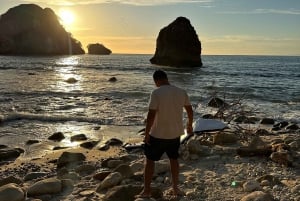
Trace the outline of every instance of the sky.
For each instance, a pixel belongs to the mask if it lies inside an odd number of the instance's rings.
[[[88,44],[95,43],[99,43],[112,50],[113,53],[145,54],[154,54],[156,45],[156,39],[160,30],[164,27],[168,25],[178,17],[183,16],[189,19],[197,34],[202,45],[202,55],[283,55],[300,56],[300,0],[187,0],[183,1],[175,0],[0,0],[0,14],[4,14],[7,10],[20,4],[34,3],[44,8],[51,8],[61,19],[63,25],[68,32],[72,33],[73,37],[80,41],[85,51]]]

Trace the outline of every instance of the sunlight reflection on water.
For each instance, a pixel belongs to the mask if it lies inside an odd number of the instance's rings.
[[[78,65],[79,61],[79,57],[75,56],[71,56],[69,57],[61,58],[56,61],[56,64],[60,66],[61,65],[64,67],[60,68],[56,68],[55,71],[56,71],[59,78],[55,86],[59,91],[69,92],[74,91],[81,90],[82,88],[81,84],[82,78],[81,74],[78,74],[78,73],[74,67],[74,66]]]

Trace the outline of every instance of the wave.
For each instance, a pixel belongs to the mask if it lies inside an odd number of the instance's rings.
[[[107,123],[104,119],[101,119],[93,117],[86,117],[74,116],[54,115],[53,116],[44,114],[21,113],[20,113],[12,113],[5,116],[1,115],[0,116],[0,123],[3,123],[11,121],[24,120],[31,120],[49,122],[61,122],[74,121],[79,122],[98,123],[102,124]]]

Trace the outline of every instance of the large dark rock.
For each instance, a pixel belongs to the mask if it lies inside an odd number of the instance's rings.
[[[104,45],[97,43],[95,44],[90,44],[87,46],[88,50],[88,54],[106,55],[108,55],[112,53],[112,51],[104,46]]]
[[[33,4],[22,4],[8,10],[5,14],[1,15],[0,22],[0,54],[11,55],[53,55],[76,54],[84,54],[84,51],[81,46],[80,42],[73,38],[71,34],[67,32],[59,22],[58,18],[54,12],[49,8],[43,9],[37,5]]]
[[[202,67],[201,52],[201,43],[193,27],[188,19],[184,17],[179,17],[166,27],[160,30],[156,43],[156,49],[154,57],[150,59],[150,63],[154,64],[178,67]]]

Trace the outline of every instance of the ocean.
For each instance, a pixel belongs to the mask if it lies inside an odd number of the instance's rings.
[[[136,134],[138,128],[144,126],[150,93],[155,87],[152,78],[153,72],[158,69],[166,70],[171,83],[187,90],[195,112],[195,119],[205,114],[214,112],[214,109],[207,107],[207,102],[216,95],[229,103],[239,99],[247,109],[253,111],[255,116],[273,118],[279,121],[283,120],[300,123],[300,56],[222,56],[202,55],[203,67],[199,68],[175,68],[152,65],[149,60],[153,55],[130,55],[114,54],[104,56],[94,55],[61,56],[43,57],[0,56],[0,122],[0,144],[12,146],[24,146],[25,142],[30,139],[46,140],[53,132],[62,132],[67,136],[84,133],[92,138],[99,138],[112,137],[120,135],[124,138]],[[116,81],[109,80],[116,77]],[[51,142],[48,147],[51,149]]]

